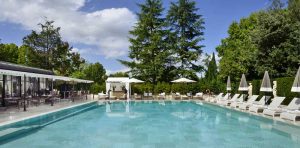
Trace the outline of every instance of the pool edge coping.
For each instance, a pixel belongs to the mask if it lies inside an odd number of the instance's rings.
[[[217,104],[211,102],[203,101],[205,100],[201,101],[203,100],[199,101],[200,102],[204,102],[208,104],[209,104],[223,108],[224,108],[235,111],[248,114],[248,115],[252,115],[264,118],[269,119],[275,122],[280,122],[290,125],[296,126],[300,128],[300,121],[296,122],[291,121],[282,119],[278,117],[274,118],[272,116],[268,116],[261,113],[255,113],[247,111],[240,110],[236,108],[233,108],[229,106],[225,106]]]
[[[37,114],[21,118],[13,120],[7,121],[0,123],[0,127],[4,126],[18,122],[26,120],[37,117],[53,113],[58,112],[62,110],[68,109],[83,105],[90,103],[97,102],[97,100],[92,100],[94,101],[90,101],[86,102],[73,105],[65,107],[64,107],[50,111]]]

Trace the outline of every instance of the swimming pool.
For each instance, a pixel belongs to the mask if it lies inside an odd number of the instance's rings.
[[[170,147],[174,148],[189,147],[280,147],[284,148],[299,147],[300,141],[300,128],[295,126],[272,120],[224,108],[209,104],[203,103],[196,104],[195,102],[145,101],[139,102],[131,102],[128,104],[125,102],[117,102],[104,104],[97,106],[78,114],[53,123],[43,127],[32,130],[15,138],[3,143],[0,147],[7,147],[11,148],[18,147],[115,147],[129,148],[134,147],[138,148],[145,147],[160,147],[165,148]]]

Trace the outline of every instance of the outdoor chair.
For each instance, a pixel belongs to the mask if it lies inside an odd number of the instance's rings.
[[[179,92],[174,93],[176,94],[172,94],[172,98],[175,100],[181,100],[181,96]]]
[[[289,106],[280,106],[275,108],[271,108],[269,107],[263,111],[263,114],[268,115],[273,117],[278,116],[282,113],[285,112],[289,114],[290,112],[297,111],[300,107],[300,98],[295,98],[287,105]],[[284,116],[286,114],[283,114],[283,118]]]
[[[253,104],[258,97],[258,95],[253,95],[245,102],[239,103],[238,106],[239,104],[239,109],[243,110],[247,110],[249,107],[249,106]]]
[[[203,100],[203,93],[201,92],[197,93],[196,93],[194,97],[193,95],[193,98],[201,100]]]
[[[239,98],[240,94],[236,94],[230,99],[226,99],[226,94],[225,97],[224,96],[223,100],[219,101],[218,104],[226,106],[231,105],[229,104],[235,101]]]
[[[275,97],[271,103],[269,104],[271,105],[266,106],[268,105],[255,105],[255,104],[250,107],[249,106],[249,111],[252,112],[257,113],[262,112],[265,110],[263,109],[272,108],[278,108],[281,104],[285,98],[286,97]],[[266,99],[268,99],[267,97]]]
[[[230,104],[230,107],[234,108],[238,108],[240,104],[242,104],[243,103],[245,98],[247,98],[247,95],[245,96],[242,94],[238,99]]]
[[[166,98],[166,96],[165,92],[161,93],[157,96],[157,99],[162,100]]]
[[[220,93],[216,96],[212,96],[209,94],[208,93],[208,97],[205,98],[205,101],[215,103],[213,102],[217,102],[218,98],[220,98],[225,94],[222,93]]]
[[[219,104],[223,102],[224,101],[228,100],[230,98],[230,94],[228,92],[225,96],[221,95],[223,96],[218,96],[214,98],[215,99],[210,101],[210,102]],[[223,93],[222,92],[222,94],[223,94]]]

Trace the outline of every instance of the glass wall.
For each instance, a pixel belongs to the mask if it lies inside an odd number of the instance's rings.
[[[21,86],[20,85],[21,81],[20,77],[14,76],[6,76],[6,82],[4,88],[5,86],[5,97],[20,97]]]
[[[0,100],[2,100],[2,96],[3,84],[3,76],[4,75],[0,74]]]

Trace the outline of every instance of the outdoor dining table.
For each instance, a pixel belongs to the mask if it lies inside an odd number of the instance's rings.
[[[19,97],[9,97],[4,99],[9,103],[16,103],[18,108],[19,108],[20,101],[23,100]]]

